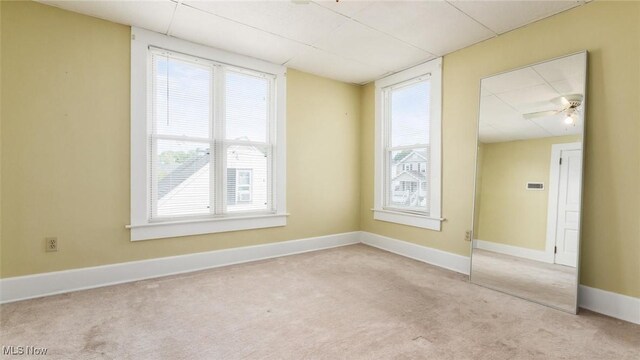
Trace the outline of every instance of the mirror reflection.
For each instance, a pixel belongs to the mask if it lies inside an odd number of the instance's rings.
[[[586,70],[587,52],[577,54],[548,61],[486,78],[481,81],[481,91],[473,233],[471,281],[475,283],[573,313],[577,312],[577,290],[580,235],[581,201]]]

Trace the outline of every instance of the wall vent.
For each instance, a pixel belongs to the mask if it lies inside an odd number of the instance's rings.
[[[527,182],[526,187],[527,190],[535,190],[540,191],[544,190],[544,183],[542,182]]]

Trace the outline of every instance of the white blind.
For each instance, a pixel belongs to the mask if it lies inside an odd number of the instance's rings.
[[[149,191],[151,218],[163,220],[176,217],[217,215],[227,213],[264,211],[272,208],[272,146],[269,133],[272,108],[272,96],[273,78],[265,74],[232,70],[223,65],[183,55],[177,55],[161,50],[152,49],[151,109],[152,125],[149,144],[151,156],[149,162],[151,177]],[[224,96],[216,97],[213,89],[223,89]],[[217,105],[224,108],[224,114],[216,111]],[[224,76],[214,77],[218,70],[224,72]],[[216,81],[225,83],[216,86]]]
[[[270,89],[271,83],[267,77],[233,71],[225,71],[225,148],[227,207],[227,212],[252,211],[268,210],[271,206],[271,147],[269,134],[270,102]]]
[[[266,143],[268,138],[269,100],[270,84],[267,78],[249,75],[233,71],[227,71],[225,74],[225,95],[226,139],[231,140],[246,140]]]
[[[211,66],[174,58],[160,52],[154,52],[152,56],[152,105],[153,129],[150,142],[152,155],[150,164],[151,174],[151,186],[152,216],[156,218],[210,214],[213,195],[211,189],[213,181],[211,174],[211,133],[210,129],[213,70]]]
[[[385,101],[387,110],[385,114],[386,134],[386,170],[385,191],[386,207],[423,213],[429,213],[430,187],[430,136],[429,132],[430,124],[430,80],[423,80],[413,81],[405,85],[390,87],[384,90]]]
[[[211,101],[211,90],[213,78],[212,67],[172,58],[160,53],[153,55],[153,74],[154,90],[153,94],[154,128],[155,133],[159,135],[169,135],[195,137],[207,139],[210,137]]]

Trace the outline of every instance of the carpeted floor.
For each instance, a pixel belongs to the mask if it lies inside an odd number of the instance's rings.
[[[486,286],[517,296],[568,311],[574,312],[577,298],[576,269],[566,266],[541,262],[474,248],[472,259],[471,281],[475,283]]]
[[[584,311],[578,317],[468,283],[465,276],[363,245],[354,245],[334,249],[97,289],[2,305],[1,310],[1,345],[49,347],[48,358],[102,359],[373,359],[639,359],[640,355],[640,326]]]

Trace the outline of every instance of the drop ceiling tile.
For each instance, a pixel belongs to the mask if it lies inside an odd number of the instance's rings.
[[[491,142],[510,141],[531,138],[547,137],[552,135],[549,132],[530,121],[523,118],[521,113],[515,110],[494,95],[490,95],[482,98],[480,113],[480,127],[481,141],[486,142]]]
[[[405,2],[393,2],[381,1],[367,7],[353,16],[355,20],[389,34],[433,54],[442,55],[495,36],[495,34],[448,3],[443,1]]]
[[[582,125],[583,123],[581,118],[579,118],[575,125],[568,125],[563,122],[566,117],[566,115],[561,113],[553,116],[549,116],[536,118],[530,120],[551,134],[551,136],[556,136],[577,135],[582,134]]]
[[[310,47],[302,53],[285,64],[289,67],[321,76],[346,82],[357,84],[362,84],[381,77],[387,72],[383,69],[374,67],[340,57],[322,50]]]
[[[493,129],[486,129],[488,130],[481,131],[479,135],[479,139],[481,143],[494,143],[510,141],[511,139],[511,135],[503,133],[497,130]]]
[[[553,82],[570,79],[574,79],[580,81],[584,81],[586,74],[586,57],[582,54],[575,55],[557,59],[532,66],[534,70],[540,74],[543,78],[549,82]]]
[[[521,114],[505,103],[496,96],[494,95],[490,95],[482,98],[480,109],[480,125],[489,125],[506,121],[510,121],[521,118]]]
[[[242,1],[238,2],[226,1],[193,1],[189,0],[182,3],[268,32],[308,44],[314,44],[320,36],[334,30],[349,19],[314,3],[296,4],[290,1],[254,1],[250,2]]]
[[[313,2],[321,6],[337,13],[339,13],[348,17],[351,17],[368,7],[375,3],[375,1],[348,0],[335,1],[334,0],[317,0]]]
[[[40,1],[40,2],[67,10],[96,17],[118,23],[135,26],[162,33],[166,33],[169,27],[174,11],[176,7],[176,3],[168,0],[150,1],[71,1],[60,0],[49,1]]]
[[[275,63],[282,64],[304,50],[305,45],[237,23],[185,5],[179,5],[176,11],[169,35],[228,51],[261,59]]]
[[[485,143],[486,138],[495,136],[502,135],[502,132],[488,124],[480,124],[478,129],[479,133],[480,140]]]
[[[517,121],[513,121],[507,125],[497,125],[485,126],[480,128],[479,139],[482,143],[492,143],[512,141],[537,138],[542,138],[552,136],[549,132],[533,123],[524,119],[520,119]]]
[[[524,112],[537,111],[536,109],[540,106],[546,106],[552,109],[557,108],[558,104],[551,102],[561,95],[547,84],[542,84],[520,89],[501,93],[497,95],[504,102],[516,109]]]
[[[572,0],[566,1],[449,1],[455,6],[492,30],[500,34],[514,29],[574,7],[581,5],[583,2]]]
[[[481,97],[485,97],[495,95],[485,87],[481,87]]]
[[[521,118],[508,123],[494,124],[492,126],[500,131],[507,136],[505,140],[510,141],[521,140],[526,139],[541,138],[553,136],[552,134],[531,121]]]
[[[483,79],[481,85],[486,88],[492,93],[497,94],[542,84],[546,84],[540,75],[530,68],[524,68],[516,71],[512,71]]]
[[[562,95],[577,94],[582,94],[584,91],[584,79],[569,79],[567,80],[563,80],[549,83],[553,88]]]
[[[433,58],[432,54],[402,42],[382,33],[354,21],[348,21],[333,32],[327,35],[315,45],[316,47],[338,55],[342,57],[390,70],[398,71],[410,66],[418,64]]]

